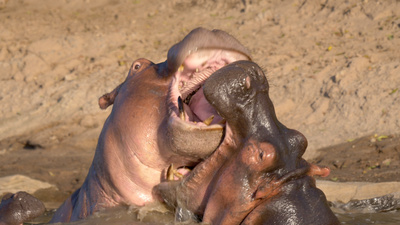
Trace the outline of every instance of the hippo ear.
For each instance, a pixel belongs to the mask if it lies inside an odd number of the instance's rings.
[[[326,167],[321,167],[314,164],[310,164],[310,168],[308,173],[307,174],[307,175],[312,176],[316,176],[327,177],[330,173],[330,169]]]
[[[247,89],[250,89],[251,85],[251,79],[248,75],[245,79],[245,84]]]
[[[104,110],[105,109],[109,106],[113,104],[115,99],[118,94],[119,90],[121,87],[123,83],[122,83],[116,87],[112,92],[104,94],[104,95],[99,98],[99,107]]]

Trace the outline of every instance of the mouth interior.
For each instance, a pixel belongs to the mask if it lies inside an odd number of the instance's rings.
[[[199,86],[199,87],[189,94],[183,101],[183,103],[186,103],[184,104],[189,105],[191,99],[202,87],[203,86]]]
[[[200,49],[188,55],[178,70],[174,75],[170,96],[175,109],[173,114],[190,125],[205,127],[223,126],[226,122],[208,102],[205,97],[203,91],[203,87],[204,83],[214,72],[231,63],[240,60],[248,60],[247,56],[238,52],[221,49]],[[179,96],[181,100],[178,100]]]

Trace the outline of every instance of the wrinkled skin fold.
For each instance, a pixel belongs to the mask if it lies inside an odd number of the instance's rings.
[[[315,185],[314,175],[325,176],[329,175],[329,169],[307,163],[302,157],[307,146],[307,140],[300,132],[286,127],[278,121],[273,105],[268,95],[269,89],[268,81],[260,67],[251,61],[237,61],[222,68],[209,77],[204,85],[203,92],[208,101],[227,122],[225,138],[217,150],[198,165],[185,177],[179,181],[163,182],[154,189],[155,194],[159,196],[168,204],[177,209],[177,220],[185,220],[191,217],[200,218],[203,223],[210,224],[340,224],[329,207],[325,195]]]

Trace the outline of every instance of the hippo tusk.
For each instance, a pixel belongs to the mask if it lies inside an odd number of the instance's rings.
[[[181,97],[179,95],[178,100],[179,116],[181,120],[185,121],[186,118],[185,117],[184,107],[183,102]]]
[[[173,162],[167,169],[167,176],[166,176],[168,181],[172,181],[176,179],[174,178],[177,177],[179,181],[180,180],[183,178],[183,174],[177,171],[179,170],[175,169]]]
[[[170,164],[170,165],[167,170],[167,180],[170,181],[174,180],[174,173],[175,169],[173,164]]]
[[[214,115],[211,115],[211,116],[203,121],[203,123],[207,125],[208,126],[211,124],[214,118]]]
[[[181,65],[178,69],[179,72],[182,72],[184,69],[184,65]]]

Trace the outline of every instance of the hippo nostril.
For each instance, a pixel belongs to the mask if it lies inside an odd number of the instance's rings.
[[[292,152],[296,152],[298,157],[301,157],[304,153],[307,147],[308,143],[306,137],[301,133],[299,131],[290,129],[288,133],[287,134],[287,140],[289,147],[289,148]]]
[[[264,152],[262,150],[259,154],[259,157],[262,161],[264,154]]]

